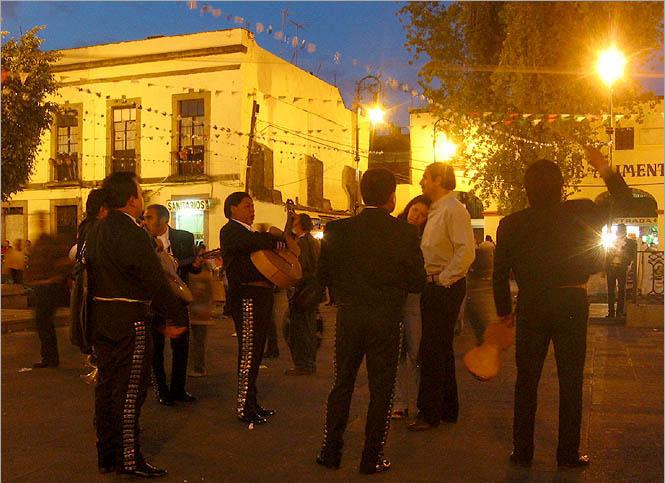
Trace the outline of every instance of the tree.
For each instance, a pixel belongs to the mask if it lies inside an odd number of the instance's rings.
[[[586,2],[411,2],[399,11],[407,36],[406,48],[416,57],[430,58],[418,74],[426,96],[432,100],[432,112],[445,121],[444,128],[458,138],[466,140],[463,153],[467,170],[481,199],[494,199],[501,213],[509,213],[527,205],[521,182],[525,168],[540,157],[556,160],[562,169],[566,183],[566,195],[573,193],[586,172],[580,145],[596,142],[596,127],[587,119],[575,118],[575,114],[594,114],[601,116],[608,111],[609,92],[595,74],[594,67],[598,50],[615,42],[630,59],[629,71],[638,71],[657,61],[662,65],[663,4],[654,2],[634,3]],[[640,84],[639,79],[628,77],[615,85],[615,97],[626,113],[639,113],[640,105],[653,98]],[[568,114],[544,121],[526,116],[531,113]]]
[[[1,197],[4,202],[21,189],[28,181],[33,171],[35,159],[43,131],[49,127],[56,109],[56,104],[46,101],[47,96],[57,93],[58,85],[51,71],[51,65],[60,57],[54,52],[44,52],[39,49],[43,41],[37,34],[43,27],[35,27],[18,38],[9,38],[3,43],[1,52],[2,72],[2,108],[1,147],[2,165]],[[2,32],[3,39],[9,33]]]

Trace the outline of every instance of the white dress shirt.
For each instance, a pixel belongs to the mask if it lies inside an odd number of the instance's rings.
[[[427,275],[438,275],[438,284],[443,286],[448,287],[465,276],[475,257],[475,242],[469,214],[464,205],[457,200],[454,192],[450,192],[430,205],[427,222],[421,241],[421,247],[424,258]]]
[[[161,240],[164,249],[167,253],[172,254],[171,244],[169,236],[170,227],[169,229],[168,224],[166,230],[163,234],[162,234],[156,237],[157,239]]]

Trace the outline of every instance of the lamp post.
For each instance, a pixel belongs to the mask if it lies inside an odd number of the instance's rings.
[[[359,146],[360,124],[361,92],[366,91],[373,95],[374,106],[367,111],[369,119],[372,125],[382,122],[384,113],[380,107],[378,102],[381,89],[381,83],[379,78],[373,75],[368,75],[356,82],[355,91],[356,122],[355,137],[355,154],[354,159],[356,167],[356,182],[353,211],[354,215],[358,213],[360,194],[360,172],[359,167],[360,159]]]
[[[447,135],[439,128],[439,124],[443,122],[443,119],[438,119],[433,126],[433,162],[437,162],[437,160],[446,161],[450,160],[455,156],[457,149],[457,145],[448,139]],[[441,132],[442,136],[437,136],[437,132]]]
[[[609,137],[608,150],[608,163],[611,170],[613,167],[613,155],[615,148],[615,125],[613,111],[613,87],[615,82],[623,76],[626,63],[626,58],[614,45],[603,51],[600,52],[596,66],[596,70],[602,81],[607,85],[609,92],[609,104],[610,126],[605,130]],[[610,217],[608,220],[608,233],[611,234],[612,228],[612,198],[610,198]]]

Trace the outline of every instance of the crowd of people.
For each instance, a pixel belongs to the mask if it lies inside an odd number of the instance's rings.
[[[477,244],[467,209],[455,196],[456,181],[453,166],[435,162],[425,169],[421,182],[422,194],[411,200],[396,218],[391,215],[397,205],[395,176],[385,169],[370,169],[361,177],[360,188],[365,207],[358,215],[327,223],[321,243],[312,236],[313,220],[305,213],[289,213],[285,228],[254,229],[255,207],[249,192],[234,192],[224,200],[224,213],[228,221],[221,229],[219,241],[226,285],[226,310],[233,320],[238,344],[236,417],[245,424],[264,425],[277,413],[259,400],[258,375],[274,320],[275,283],[258,268],[252,256],[261,250],[288,252],[298,258],[302,274],[289,291],[284,334],[294,365],[285,375],[305,378],[316,373],[320,328],[318,308],[327,295],[336,307],[334,379],[325,409],[324,440],[315,462],[329,468],[339,468],[355,381],[361,362],[366,361],[370,395],[360,473],[367,474],[386,472],[392,465],[383,452],[392,419],[406,419],[409,431],[420,432],[457,422],[460,416],[453,341],[462,312],[481,345],[486,325],[497,322],[516,329],[516,374],[512,463],[525,466],[531,464],[538,383],[550,342],[554,344],[560,387],[558,466],[567,467],[587,466],[590,458],[579,451],[587,316],[586,281],[603,266],[597,234],[607,218],[602,208],[588,200],[562,201],[563,178],[557,164],[543,159],[527,167],[524,184],[530,207],[501,219],[495,243],[490,235]],[[54,287],[62,284],[73,264],[85,267],[88,309],[82,322],[92,334],[92,353],[98,372],[95,394],[95,419],[99,471],[156,478],[167,473],[144,460],[139,440],[139,414],[151,383],[160,405],[191,404],[198,399],[186,389],[187,376],[206,376],[205,345],[215,293],[212,266],[203,259],[207,248],[195,245],[193,234],[171,227],[168,208],[157,203],[145,207],[139,179],[133,173],[115,172],[90,193],[74,250],[70,253],[45,233],[35,245],[26,279],[39,294],[36,316],[43,357],[34,367],[57,367],[58,353],[53,323]],[[620,175],[610,170],[602,154],[587,147],[588,158],[617,200],[631,193]],[[170,378],[164,370],[164,353],[167,339],[173,355]],[[509,285],[512,276],[519,289],[516,304]],[[180,290],[191,291],[190,296],[176,296]]]

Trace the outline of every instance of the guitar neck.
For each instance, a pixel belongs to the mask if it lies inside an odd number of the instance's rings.
[[[198,258],[207,259],[212,258],[216,258],[221,256],[221,248],[217,248],[219,249],[214,249],[203,253],[197,256],[191,257],[186,258],[178,261],[180,266],[188,265],[194,262]]]

